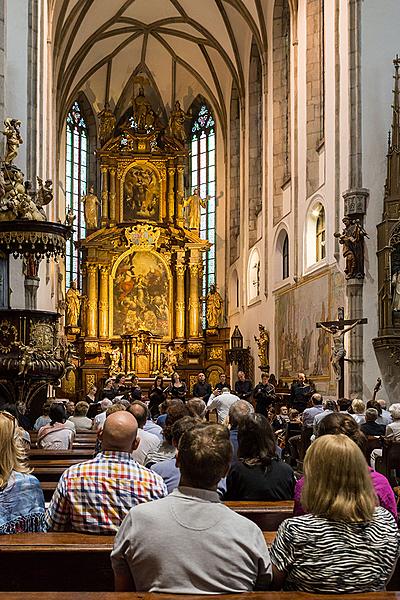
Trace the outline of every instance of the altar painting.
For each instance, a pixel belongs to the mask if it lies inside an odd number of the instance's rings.
[[[169,283],[166,269],[162,261],[154,253],[141,251],[129,255],[122,260],[117,269],[114,280],[113,301],[113,335],[136,334],[140,329],[149,331],[156,335],[165,337],[169,335]]]
[[[161,195],[160,183],[153,170],[149,168],[136,165],[129,170],[125,177],[123,185],[124,210],[123,221],[131,221],[136,219],[155,220],[159,220],[160,206],[160,193]]]

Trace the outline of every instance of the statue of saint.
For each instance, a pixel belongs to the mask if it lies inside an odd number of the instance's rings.
[[[149,101],[145,96],[143,87],[141,86],[139,89],[138,95],[133,99],[133,115],[136,127],[138,131],[146,131],[149,127],[149,115],[153,114],[152,107]],[[152,124],[155,122],[153,120]]]
[[[7,118],[4,122],[5,129],[3,133],[6,137],[6,154],[4,160],[6,164],[10,165],[17,156],[18,154],[19,147],[23,142],[20,132],[21,121],[17,120],[18,119]]]
[[[112,376],[117,374],[120,373],[121,369],[121,364],[122,354],[119,348],[114,348],[110,354],[110,358],[111,362],[109,369],[109,375]]]
[[[186,141],[185,123],[186,117],[185,113],[182,109],[179,101],[176,101],[174,107],[170,114],[169,121],[169,135],[177,141],[179,142],[182,147],[183,147]]]
[[[184,208],[188,209],[186,213],[187,228],[191,230],[199,231],[200,223],[200,211],[201,207],[206,208],[209,198],[207,195],[206,199],[202,199],[199,195],[198,189],[197,188],[193,190],[193,194],[186,199],[183,203]]]
[[[92,230],[98,228],[98,208],[100,205],[100,201],[94,193],[94,186],[90,184],[89,189],[87,194],[81,197],[81,201],[84,205],[84,213],[86,226],[88,230]]]
[[[259,337],[253,336],[257,344],[258,350],[258,355],[261,367],[269,367],[269,349],[270,339],[268,331],[262,324],[259,324]]]
[[[392,279],[392,307],[393,311],[400,311],[400,270],[393,274]]]
[[[355,327],[360,321],[358,320],[348,327],[341,330],[335,325],[331,325],[329,328],[321,324],[320,325],[321,328],[332,336],[332,351],[330,360],[334,371],[335,372],[336,380],[340,380],[342,377],[342,373],[340,363],[341,359],[345,357],[346,353],[344,346],[344,335]]]
[[[221,319],[223,311],[223,300],[220,294],[216,289],[215,285],[210,285],[209,292],[206,297],[206,310],[207,328],[212,329],[217,328],[220,324]]]
[[[184,354],[185,350],[184,348],[176,348],[173,342],[168,345],[163,360],[163,365],[164,374],[168,375],[172,375],[173,372],[177,370],[179,360],[181,355]]]
[[[104,109],[99,112],[97,116],[99,120],[99,139],[102,147],[112,136],[114,132],[116,123],[116,118],[114,114],[110,109],[108,102],[106,102]]]
[[[77,284],[76,281],[72,281],[71,286],[68,290],[66,294],[66,326],[74,327],[78,327],[78,321],[80,312],[81,300],[81,295],[77,288]]]
[[[358,219],[354,220],[347,217],[343,217],[342,221],[345,227],[342,233],[336,233],[333,235],[339,239],[339,243],[343,245],[343,256],[345,259],[345,267],[344,271],[346,275],[346,279],[350,279],[355,278],[360,279],[364,278],[364,238],[368,237],[366,232]]]

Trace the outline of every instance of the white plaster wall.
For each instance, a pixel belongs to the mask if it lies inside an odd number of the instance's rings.
[[[370,190],[369,202],[366,219],[366,228],[370,238],[367,242],[366,263],[366,275],[364,291],[364,312],[370,322],[364,328],[364,354],[365,358],[364,379],[364,395],[368,397],[372,394],[373,388],[380,373],[371,342],[378,332],[376,233],[376,225],[380,222],[382,217],[384,186],[386,174],[387,133],[390,129],[393,80],[393,66],[392,61],[396,54],[400,52],[399,30],[400,16],[400,3],[396,0],[386,0],[382,3],[371,0],[365,0],[361,3],[362,17],[362,63],[362,140],[363,162],[363,186]],[[398,402],[399,398],[389,398],[389,402]]]

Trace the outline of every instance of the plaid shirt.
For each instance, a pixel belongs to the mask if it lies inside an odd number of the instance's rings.
[[[133,506],[142,503],[161,498],[167,495],[167,489],[161,477],[134,461],[128,452],[104,451],[97,455],[94,459],[69,467],[62,475],[53,496],[46,514],[47,528],[56,531],[71,529],[77,531],[95,533],[115,533],[126,515]]]

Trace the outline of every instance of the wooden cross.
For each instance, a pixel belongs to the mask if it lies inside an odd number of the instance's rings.
[[[344,377],[344,363],[345,359],[344,340],[344,334],[348,332],[359,324],[365,324],[368,322],[366,318],[360,319],[346,320],[344,317],[344,307],[339,307],[337,313],[339,318],[335,321],[318,322],[315,327],[323,329],[332,336],[333,342],[331,358],[331,362],[337,377],[337,389],[338,399],[344,397],[345,384]]]

